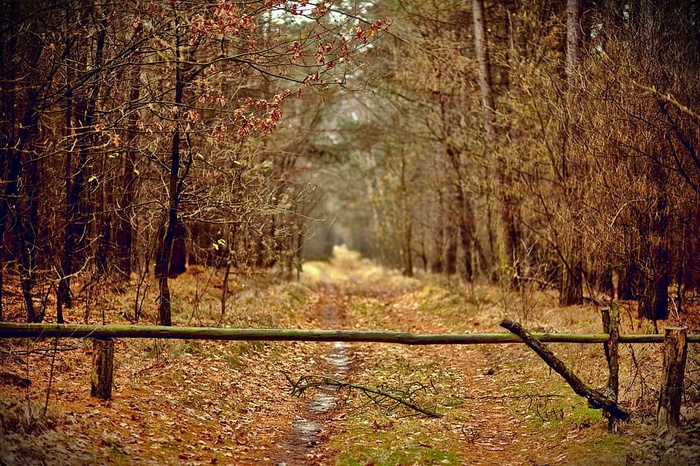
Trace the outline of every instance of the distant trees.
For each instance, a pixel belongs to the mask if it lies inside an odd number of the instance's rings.
[[[108,3],[97,0],[58,0],[47,2],[1,2],[0,91],[2,95],[1,141],[0,249],[0,316],[9,289],[20,288],[29,321],[42,321],[49,305],[55,303],[57,321],[63,322],[65,309],[97,284],[128,284],[133,271],[158,277],[159,324],[172,323],[169,279],[184,271],[185,261],[233,264],[237,267],[267,267],[278,262],[289,268],[301,245],[297,214],[305,211],[308,193],[296,185],[303,182],[294,169],[295,160],[303,155],[294,147],[285,147],[287,156],[266,150],[266,137],[280,126],[283,103],[313,89],[343,83],[354,68],[353,56],[364,51],[387,25],[363,20],[351,3],[266,1],[240,2],[161,1]]]
[[[596,206],[597,229],[593,231],[600,253],[621,277],[620,292],[623,297],[639,299],[639,315],[651,319],[665,319],[670,304],[669,289],[676,288],[675,305],[680,312],[683,290],[698,290],[698,225],[700,165],[697,158],[698,120],[694,115],[700,91],[697,82],[697,68],[700,63],[699,36],[695,22],[698,14],[697,4],[659,9],[650,1],[639,1],[629,5],[621,4],[599,12],[598,20],[606,18],[608,26],[598,30],[588,61],[591,70],[584,85],[586,90],[583,107],[587,118],[581,123],[588,136],[585,148],[591,170],[588,180],[592,187],[591,207]]]
[[[169,1],[104,3],[99,0],[11,1],[0,2],[0,88],[2,117],[0,121],[0,317],[10,303],[24,307],[28,321],[43,320],[49,304],[56,306],[56,319],[100,282],[126,288],[134,273],[159,277],[159,323],[171,323],[169,280],[191,263],[246,268],[280,266],[288,277],[298,268],[310,216],[324,217],[322,205],[340,209],[349,221],[334,227],[353,246],[411,275],[417,267],[473,281],[488,280],[512,287],[547,286],[559,288],[561,305],[579,304],[590,291],[601,290],[639,301],[640,317],[663,319],[672,304],[681,310],[685,291],[700,287],[700,159],[698,151],[700,36],[696,27],[700,16],[695,1],[658,9],[651,0],[583,4],[579,1],[502,1],[294,2],[280,1],[229,2]],[[321,104],[311,89],[334,89]],[[393,18],[390,34],[375,42],[389,23],[371,18]]]
[[[698,195],[697,118],[698,20],[700,13],[694,3],[659,8],[647,0],[586,5],[576,0],[556,2],[461,2],[446,0],[431,3],[403,0],[387,16],[395,17],[393,32],[398,39],[382,41],[372,55],[381,58],[387,78],[376,85],[380,98],[362,100],[370,110],[361,114],[369,126],[390,122],[387,131],[368,134],[358,146],[348,136],[344,150],[359,157],[371,136],[376,180],[402,179],[391,173],[411,173],[407,203],[398,202],[401,182],[396,180],[396,191],[378,189],[379,181],[366,191],[377,210],[380,255],[407,273],[406,264],[425,264],[434,271],[461,275],[465,280],[492,279],[511,286],[550,285],[559,288],[561,305],[577,304],[596,290],[613,293],[613,276],[620,277],[619,296],[639,300],[639,316],[654,319],[666,317],[670,303],[669,290],[674,291],[673,304],[680,310],[684,290],[698,290]],[[412,225],[410,240],[402,223],[387,224],[398,213]],[[406,261],[403,251],[410,251],[418,262]],[[397,157],[396,142],[401,141],[401,157]]]

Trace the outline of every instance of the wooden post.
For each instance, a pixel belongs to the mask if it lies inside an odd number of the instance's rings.
[[[113,380],[114,339],[108,338],[106,339],[93,339],[93,364],[91,378],[91,395],[106,400],[110,400]]]
[[[619,337],[620,317],[617,302],[613,301],[609,308],[601,309],[604,331],[610,335],[608,341],[604,343],[604,349],[609,371],[609,376],[606,396],[617,404],[619,389],[619,353],[618,349]],[[619,434],[619,420],[613,416],[608,416],[608,427],[609,431],[615,434]]]
[[[662,383],[657,418],[657,426],[663,432],[676,430],[680,423],[680,409],[682,398],[685,365],[687,356],[687,342],[686,329],[681,327],[669,327],[665,329],[664,352],[664,363]]]

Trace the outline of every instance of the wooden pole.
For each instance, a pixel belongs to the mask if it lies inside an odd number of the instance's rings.
[[[683,389],[684,373],[687,355],[687,340],[686,329],[681,327],[669,327],[665,329],[663,375],[657,417],[657,426],[662,432],[673,431],[680,425],[680,411]]]
[[[150,338],[237,341],[306,341],[329,342],[339,341],[354,342],[374,342],[413,345],[454,344],[486,344],[523,343],[522,339],[514,334],[504,333],[470,334],[421,334],[401,332],[330,330],[268,329],[242,329],[199,327],[180,327],[125,325],[60,325],[56,324],[0,323],[0,338],[96,338],[100,339],[115,338]],[[598,344],[606,342],[610,336],[606,334],[584,334],[532,333],[540,342]],[[620,335],[619,343],[660,343],[664,341],[664,335]],[[700,342],[700,333],[687,336],[687,342]]]
[[[609,334],[609,339],[604,345],[605,354],[609,370],[609,376],[607,388],[607,397],[617,403],[619,390],[619,353],[618,349],[619,337],[620,317],[617,302],[613,301],[610,307],[601,310],[604,329],[605,332]],[[616,417],[608,416],[608,427],[609,431],[615,434],[619,434],[619,421]]]
[[[109,338],[107,339],[93,339],[93,364],[91,376],[91,395],[105,400],[110,400],[113,380],[114,339]]]

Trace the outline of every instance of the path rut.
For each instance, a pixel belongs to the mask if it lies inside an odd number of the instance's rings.
[[[307,395],[300,397],[298,411],[287,437],[274,457],[276,466],[290,466],[316,464],[326,464],[325,452],[332,437],[333,430],[339,428],[341,408],[340,395],[330,387],[317,387]],[[343,342],[319,344],[319,359],[316,373],[307,375],[325,375],[341,381],[345,380],[351,368],[352,358],[351,344]],[[315,305],[321,308],[320,317],[323,329],[337,329],[342,321],[343,313],[337,304],[330,304],[323,298]]]

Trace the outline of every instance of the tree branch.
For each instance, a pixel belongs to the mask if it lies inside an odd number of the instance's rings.
[[[603,409],[604,412],[621,420],[628,420],[630,415],[628,411],[614,401],[608,398],[589,387],[544,345],[518,323],[514,322],[509,319],[504,319],[500,325],[523,339],[525,343],[534,351],[571,386],[575,393],[586,398],[594,408]]]
[[[373,401],[378,404],[380,400],[385,399],[391,400],[399,404],[432,418],[440,418],[442,415],[426,408],[420,406],[410,400],[411,394],[415,392],[408,391],[406,396],[396,395],[380,389],[341,381],[327,376],[318,375],[302,376],[295,382],[287,374],[283,374],[292,387],[291,395],[300,397],[308,388],[327,387],[334,387],[337,391],[345,388],[357,390],[361,392]]]

